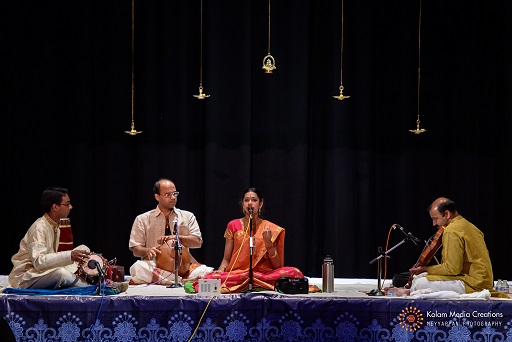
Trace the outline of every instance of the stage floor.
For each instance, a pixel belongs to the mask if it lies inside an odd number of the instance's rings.
[[[336,279],[334,293],[315,293],[296,295],[286,295],[271,291],[205,296],[185,293],[184,288],[169,288],[158,285],[131,285],[125,293],[112,296],[41,295],[36,296],[0,294],[0,313],[11,329],[17,341],[238,341],[452,341],[499,341],[512,340],[512,299],[459,298],[443,299],[420,299],[409,297],[367,296],[367,292],[377,288],[377,281],[373,279]],[[310,284],[321,288],[321,278],[308,278]]]
[[[367,297],[366,291],[367,292],[378,287],[377,280],[371,279],[335,279],[334,284],[335,293],[311,293],[306,296],[313,298],[318,297]],[[130,296],[180,296],[187,295],[183,288],[169,288],[159,285],[130,285],[130,286],[127,292],[119,295]],[[322,287],[322,278],[308,278],[309,285],[315,285],[321,289]],[[261,291],[261,293],[266,293],[275,294],[275,291]],[[297,295],[289,295],[293,297]]]

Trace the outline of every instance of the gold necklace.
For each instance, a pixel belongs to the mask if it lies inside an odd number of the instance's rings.
[[[243,230],[246,234],[249,230],[249,227],[251,220],[247,220],[247,224],[245,227],[243,222],[245,218],[243,219],[242,220],[242,224]],[[256,228],[263,220],[259,218],[256,218],[253,223],[254,228]]]

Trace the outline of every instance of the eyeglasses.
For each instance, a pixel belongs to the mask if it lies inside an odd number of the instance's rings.
[[[69,207],[67,208],[71,207],[71,203],[62,203],[58,204],[59,206],[63,205]]]
[[[168,198],[172,196],[177,197],[178,197],[179,193],[180,192],[177,191],[169,193],[165,193],[161,196],[165,196],[163,197]]]

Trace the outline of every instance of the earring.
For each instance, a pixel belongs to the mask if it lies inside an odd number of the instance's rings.
[[[261,208],[259,208],[258,212],[258,216],[262,215],[261,214]]]

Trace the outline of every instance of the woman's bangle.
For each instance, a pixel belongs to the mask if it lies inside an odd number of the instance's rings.
[[[277,251],[278,250],[274,248],[274,253],[271,257],[270,255],[270,258],[276,258],[278,254]]]

